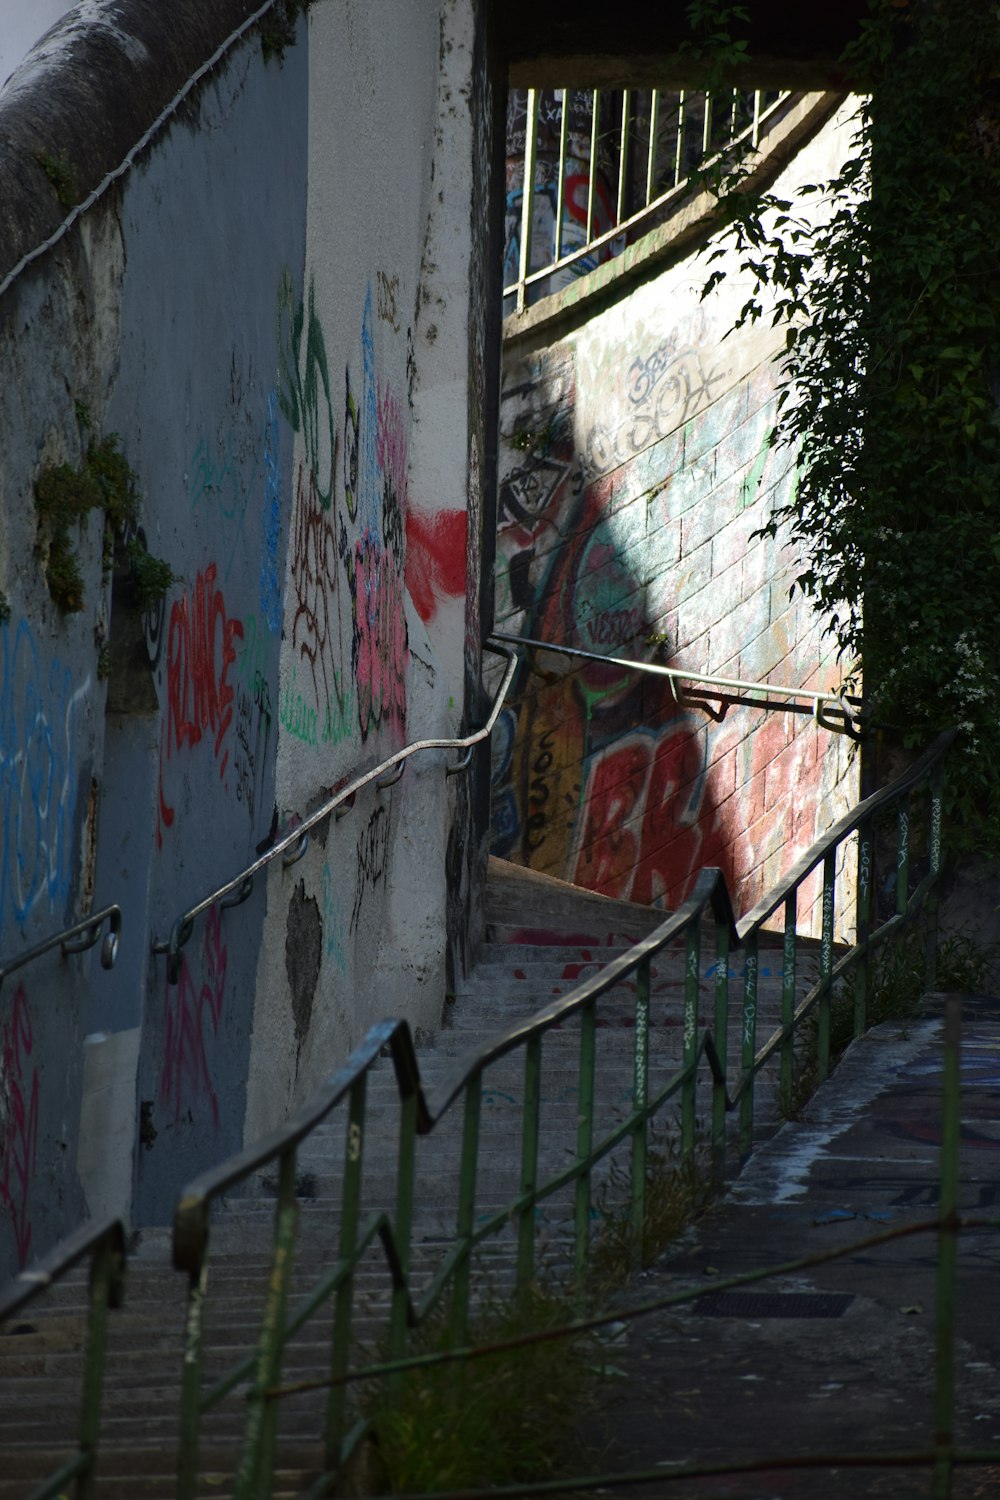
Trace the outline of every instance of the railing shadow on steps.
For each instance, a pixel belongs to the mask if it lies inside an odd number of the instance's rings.
[[[268,1496],[278,1443],[278,1406],[282,1391],[283,1358],[292,1339],[320,1309],[333,1302],[328,1388],[322,1423],[323,1469],[306,1494],[325,1494],[363,1441],[369,1425],[347,1398],[357,1271],[368,1248],[380,1244],[391,1288],[386,1345],[389,1368],[405,1356],[410,1332],[438,1308],[447,1307],[453,1340],[460,1346],[467,1326],[475,1250],[513,1222],[516,1241],[515,1278],[522,1287],[534,1275],[537,1209],[562,1188],[573,1193],[572,1261],[578,1270],[586,1263],[591,1221],[591,1188],[595,1168],[621,1143],[630,1150],[628,1211],[634,1247],[641,1244],[650,1124],[679,1096],[681,1160],[694,1160],[696,1084],[703,1057],[711,1080],[711,1169],[720,1177],[726,1164],[727,1114],[737,1112],[739,1158],[753,1149],[755,1082],[771,1058],[779,1057],[781,1099],[788,1102],[797,1034],[815,1016],[817,1074],[822,1079],[831,1064],[831,1005],[838,982],[854,974],[853,1034],[865,1027],[871,961],[876,949],[923,910],[929,957],[934,949],[934,894],[940,873],[943,757],[954,734],[943,734],[902,777],[858,805],[807,851],[779,885],[736,926],[721,872],[703,871],[688,901],[656,930],[573,991],[462,1059],[429,1097],[424,1092],[408,1023],[389,1020],[373,1028],[342,1070],[283,1127],[192,1182],[177,1200],[172,1257],[189,1282],[182,1378],[178,1496],[192,1496],[197,1483],[202,1417],[237,1392],[248,1413],[235,1494]],[[278,1170],[274,1230],[263,1312],[255,1350],[202,1390],[212,1206],[275,1162]],[[336,1259],[290,1316],[289,1293],[300,1215],[296,1192],[297,1158],[301,1144],[341,1106],[347,1117]],[[429,1283],[418,1294],[411,1273],[416,1137],[429,1134],[461,1101],[463,1106],[455,1233]],[[518,1192],[500,1211],[477,1218],[476,1178],[479,1165],[484,1072],[491,1063],[521,1049],[525,1058]],[[578,1017],[579,1057],[572,1164],[539,1181],[540,1076],[543,1038]],[[594,1142],[597,1003],[627,975],[635,975],[630,1110],[612,1130]],[[395,1206],[361,1217],[367,1093],[371,1074],[386,1051],[392,1059],[400,1101]],[[680,943],[685,951],[681,1066],[651,1092],[650,988],[653,957]],[[782,918],[781,1022],[758,1048],[759,952],[778,913]],[[819,974],[803,997],[797,988],[799,897],[812,872],[822,872]],[[893,809],[896,822],[896,913],[879,924],[873,908],[875,825]],[[856,940],[846,949],[833,942],[846,842],[856,837]],[[703,928],[713,927],[713,1025],[698,1031]],[[736,1019],[740,1038],[738,1072],[729,1066],[731,957],[743,950],[743,985]],[[914,830],[919,824],[926,835],[926,872],[910,891]],[[927,790],[927,814],[913,817],[912,793]],[[55,1251],[46,1276],[62,1274]],[[58,1493],[49,1485],[37,1497]]]
[[[516,1283],[523,1288],[533,1277],[538,1207],[567,1185],[573,1192],[573,1262],[578,1271],[585,1265],[590,1231],[592,1175],[598,1163],[623,1141],[630,1145],[630,1219],[634,1246],[641,1245],[650,1123],[673,1099],[680,1098],[681,1161],[694,1160],[696,1078],[703,1057],[711,1075],[710,1153],[715,1174],[724,1171],[727,1112],[738,1110],[740,1158],[752,1150],[754,1082],[771,1056],[780,1054],[781,1091],[790,1088],[795,1034],[816,1013],[818,1077],[825,1077],[830,1065],[831,1004],[837,983],[854,971],[853,1033],[864,1030],[872,954],[919,911],[930,912],[941,865],[942,760],[953,735],[948,731],[902,776],[846,814],[801,858],[776,889],[736,927],[722,872],[703,870],[689,899],[655,931],[568,994],[460,1060],[431,1096],[425,1096],[408,1023],[388,1020],[373,1029],[339,1074],[284,1127],[192,1182],[178,1198],[173,1231],[174,1265],[190,1278],[182,1396],[180,1497],[195,1494],[201,1417],[227,1395],[249,1382],[246,1430],[236,1496],[268,1496],[277,1443],[278,1403],[282,1395],[282,1363],[285,1346],[319,1308],[333,1298],[333,1322],[323,1439],[324,1469],[306,1494],[325,1495],[361,1443],[370,1425],[347,1401],[355,1277],[365,1251],[380,1240],[391,1285],[384,1371],[405,1355],[409,1333],[448,1297],[452,1340],[461,1346],[467,1327],[474,1250],[512,1223],[516,1241]],[[278,1170],[273,1247],[257,1349],[202,1392],[203,1337],[212,1205],[275,1162]],[[297,1148],[341,1105],[347,1114],[337,1258],[290,1317],[288,1299],[299,1212],[296,1191]],[[461,1101],[461,1151],[454,1237],[419,1299],[410,1278],[416,1136],[429,1133]],[[477,1218],[476,1182],[480,1153],[483,1076],[489,1064],[520,1049],[525,1057],[518,1193],[498,1212]],[[596,1142],[593,1136],[598,1001],[630,974],[635,976],[632,1101],[627,1117]],[[579,1017],[579,1056],[572,1163],[544,1180],[538,1178],[542,1039],[572,1017]],[[384,1052],[391,1054],[400,1099],[395,1208],[361,1216],[367,1085]],[[653,957],[679,942],[684,948],[683,1053],[681,1067],[650,1092],[650,982]],[[759,952],[768,923],[780,909],[784,919],[781,1022],[760,1048],[756,1042]],[[801,1000],[796,991],[798,895],[813,871],[822,871],[822,927],[818,977]],[[877,818],[895,808],[897,835],[897,912],[877,928],[873,923],[873,838]],[[857,834],[856,941],[835,961],[834,933],[839,850]],[[730,959],[738,947],[745,957],[739,1018],[741,1050],[737,1082],[727,1089]],[[913,791],[927,788],[927,871],[910,892]],[[713,927],[713,1027],[697,1030],[702,928]]]

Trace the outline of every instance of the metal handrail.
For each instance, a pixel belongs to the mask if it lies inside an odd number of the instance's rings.
[[[32,1500],[45,1500],[67,1493],[71,1486],[79,1500],[94,1500],[100,1423],[101,1395],[106,1352],[108,1311],[123,1305],[125,1269],[125,1232],[121,1220],[111,1218],[82,1225],[28,1270],[22,1271],[0,1294],[0,1324],[8,1320],[84,1260],[89,1259],[86,1325],[76,1452],[32,1491]]]
[[[588,177],[586,242],[564,253],[562,244],[565,227],[565,193],[567,150],[566,90],[557,90],[562,96],[553,258],[533,272],[530,268],[534,221],[535,178],[539,89],[527,89],[518,275],[515,281],[503,287],[503,298],[516,297],[515,311],[524,312],[528,288],[604,248],[613,249],[615,242],[653,222],[670,203],[682,200],[695,174],[680,175],[684,149],[685,113],[691,102],[682,90],[677,97],[677,140],[672,184],[654,198],[652,194],[657,146],[655,125],[651,131],[647,156],[644,206],[623,217],[625,168],[630,123],[629,100],[632,90],[625,89],[618,146],[619,176],[615,222],[600,234],[593,234],[596,186],[599,173],[597,146],[601,90],[591,91],[591,144]],[[721,150],[710,154],[711,114],[714,97],[710,91],[703,93],[704,128],[699,172],[707,171],[739,147],[758,148],[763,127],[784,109],[791,95],[781,91],[772,103],[762,108],[762,91],[755,91],[752,120],[741,132],[729,134]],[[651,90],[651,108],[654,121],[658,117],[662,90]]]
[[[720,723],[732,704],[810,715],[822,727],[855,739],[860,738],[859,724],[843,705],[848,702],[854,708],[861,708],[861,699],[851,695],[800,688],[791,688],[708,673],[700,673],[613,655],[606,655],[495,630],[490,640],[506,642],[604,665],[616,666],[665,678],[669,681],[674,700],[680,708],[698,707]],[[681,683],[706,686],[703,697],[717,699],[725,706],[717,712],[705,701],[680,688]],[[742,696],[748,693],[763,695],[764,702]],[[786,695],[777,701],[771,701],[775,694]],[[807,704],[799,703],[795,699],[807,699]]]
[[[55,948],[60,946],[64,955],[77,954],[89,950],[97,943],[106,919],[109,925],[101,951],[101,965],[110,970],[116,962],[122,925],[121,910],[117,904],[112,904],[44,940],[13,959],[0,966],[0,987],[10,974]]]
[[[403,1362],[408,1328],[420,1322],[450,1290],[452,1343],[461,1348],[467,1332],[473,1250],[509,1222],[516,1232],[516,1280],[522,1289],[533,1279],[537,1206],[563,1188],[574,1191],[575,1263],[582,1273],[586,1263],[591,1221],[591,1178],[596,1164],[624,1141],[631,1145],[629,1226],[634,1257],[639,1255],[645,1220],[648,1127],[653,1116],[680,1095],[681,1162],[694,1163],[697,1075],[703,1057],[711,1074],[710,1153],[717,1178],[725,1168],[727,1113],[738,1108],[740,1157],[752,1149],[754,1083],[766,1059],[781,1049],[781,1103],[788,1104],[794,1031],[818,1005],[817,1073],[824,1077],[830,1061],[830,1000],[835,979],[855,967],[854,1032],[865,1029],[868,957],[878,937],[909,919],[927,901],[941,870],[942,759],[953,737],[950,731],[937,740],[911,769],[816,841],[785,880],[776,899],[769,897],[736,926],[723,873],[705,869],[685,905],[596,976],[465,1056],[427,1099],[407,1022],[390,1019],[373,1028],[346,1064],[315,1099],[284,1126],[191,1183],[178,1199],[174,1222],[174,1263],[190,1277],[182,1398],[182,1497],[194,1493],[201,1418],[240,1383],[249,1381],[247,1431],[236,1496],[267,1494],[275,1441],[278,1399],[299,1387],[280,1383],[283,1352],[288,1341],[321,1306],[335,1299],[325,1440],[327,1469],[310,1492],[319,1494],[356,1449],[370,1426],[363,1416],[350,1424],[344,1382],[350,1353],[354,1277],[360,1261],[377,1237],[382,1243],[392,1284],[387,1369]],[[273,1264],[257,1349],[202,1393],[201,1369],[211,1203],[272,1162],[278,1163]],[[286,1319],[286,1306],[297,1227],[296,1150],[300,1143],[339,1103],[347,1106],[339,1249],[319,1281]],[[438,1270],[415,1300],[409,1277],[415,1138],[430,1131],[460,1097],[464,1104],[456,1231]],[[522,1046],[525,1056],[520,1184],[516,1197],[498,1212],[476,1216],[476,1187],[484,1072],[493,1061]],[[596,1001],[632,972],[635,976],[633,1080],[628,1113],[601,1141],[593,1141]],[[570,1016],[578,1016],[580,1045],[575,1148],[569,1147],[570,1164],[539,1182],[538,1156],[542,1038]],[[400,1098],[396,1211],[379,1210],[360,1222],[367,1076],[385,1052],[392,1056]],[[650,1088],[651,958],[678,942],[684,944],[682,1063],[663,1084]],[[759,1051],[755,1048],[760,926],[785,901],[781,1023]],[[820,865],[823,871],[823,921],[819,980],[796,1005],[796,894],[804,878]],[[872,934],[873,818],[893,801],[898,805],[897,917]],[[858,836],[857,941],[835,967],[832,959],[838,851],[855,832]],[[925,780],[930,790],[930,870],[910,894],[910,791]],[[744,954],[738,1083],[727,1088],[731,952],[740,946]],[[698,1035],[703,921],[710,917],[715,934],[714,1019]]]
[[[465,750],[466,754],[457,762],[445,768],[447,775],[456,774],[470,766],[473,748],[492,733],[517,666],[517,655],[504,647],[487,644],[483,648],[507,659],[507,665],[487,719],[482,727],[465,737],[429,738],[412,742],[368,771],[348,782],[329,797],[319,807],[238,874],[181,914],[174,923],[168,939],[151,939],[151,950],[155,955],[167,954],[167,979],[173,985],[180,979],[183,948],[191,937],[195,920],[217,903],[224,909],[240,906],[252,893],[255,876],[280,856],[286,869],[299,861],[307,851],[310,832],[335,813],[339,818],[349,811],[358,792],[374,782],[381,790],[397,782],[410,756],[429,750]],[[396,770],[391,778],[386,773]]]

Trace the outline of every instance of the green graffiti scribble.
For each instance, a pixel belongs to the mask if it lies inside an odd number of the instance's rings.
[[[303,301],[296,310],[291,274],[286,267],[282,272],[277,299],[277,337],[279,372],[278,398],[281,411],[294,430],[302,433],[307,465],[314,479],[317,499],[324,509],[329,510],[332,504],[338,444],[330,387],[329,371],[324,334],[316,311],[314,281],[310,279],[307,304]]]

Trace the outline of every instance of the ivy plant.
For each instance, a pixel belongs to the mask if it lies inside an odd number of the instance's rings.
[[[737,326],[765,317],[785,330],[773,442],[795,450],[799,476],[795,495],[773,513],[762,531],[791,536],[800,558],[796,585],[812,601],[865,694],[874,720],[906,747],[916,747],[949,724],[961,731],[950,765],[949,802],[953,844],[1000,849],[1000,710],[996,686],[1000,657],[1000,24],[995,0],[870,0],[869,13],[843,62],[860,96],[848,157],[832,179],[808,185],[795,203],[773,192],[756,197],[744,193],[746,168],[727,172],[717,186],[728,225],[716,256],[736,251],[754,286]],[[706,296],[725,273],[716,269],[705,287]]]

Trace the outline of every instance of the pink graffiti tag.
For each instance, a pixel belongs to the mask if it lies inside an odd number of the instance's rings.
[[[33,1046],[33,1033],[24,986],[19,985],[15,994],[11,1020],[0,1029],[0,1201],[12,1215],[19,1268],[27,1263],[32,1237],[32,1226],[28,1208],[29,1188],[36,1172],[39,1104],[39,1080],[37,1066],[30,1064]]]
[[[214,1129],[219,1127],[219,1102],[206,1051],[206,1023],[210,1028],[212,1038],[217,1037],[222,1011],[229,951],[222,940],[221,921],[218,908],[212,907],[207,916],[199,971],[194,971],[185,956],[177,986],[166,983],[164,1013],[164,1058],[160,1089],[162,1099],[173,1106],[175,1120],[179,1120],[186,1102],[189,1108],[203,1097],[208,1099]]]
[[[355,547],[355,634],[359,723],[364,739],[374,726],[385,723],[401,733],[406,721],[406,676],[408,660],[408,639],[404,609],[402,580],[391,554],[367,537]]]

